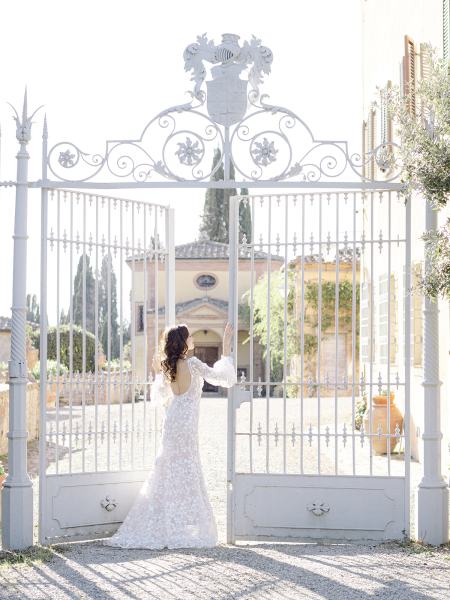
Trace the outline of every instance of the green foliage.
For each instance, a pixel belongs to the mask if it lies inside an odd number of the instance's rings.
[[[5,474],[5,470],[2,462],[0,460],[0,476],[6,475]]]
[[[279,291],[284,289],[284,273],[275,272],[270,274],[270,292],[267,273],[260,279],[254,289],[253,299],[254,303],[254,333],[264,348],[264,356],[267,355],[267,327],[269,319],[270,335],[270,353],[271,381],[282,381],[285,349],[284,327],[285,321],[285,304],[284,295]],[[299,338],[294,311],[295,296],[294,273],[289,270],[288,275],[287,297],[286,352],[289,357],[299,352]],[[267,298],[269,293],[270,299],[270,315],[268,320],[268,307]],[[249,294],[247,294],[248,302],[250,302]]]
[[[108,367],[109,367],[111,371],[120,371],[120,360],[121,359],[117,358],[116,359],[109,361],[111,362],[106,361],[102,366],[102,370],[107,371],[108,371]],[[122,370],[125,371],[130,371],[131,369],[131,363],[129,360],[123,359],[122,362]]]
[[[364,416],[367,410],[367,399],[366,395],[362,395],[357,401],[355,405],[355,429],[360,430],[362,425]]]
[[[323,334],[335,324],[335,310],[336,284],[332,281],[322,281],[321,288],[321,330]],[[340,325],[347,326],[351,326],[352,322],[352,309],[353,289],[352,282],[348,281],[343,281],[339,283],[338,301],[339,305],[338,315]],[[319,283],[311,281],[306,283],[305,302],[307,308],[305,318],[305,322],[314,328],[318,328],[319,288]],[[356,286],[355,293],[355,310],[357,316],[359,313],[360,289]],[[356,325],[358,328],[358,320]]]
[[[381,91],[387,102],[387,106],[396,121],[400,138],[400,147],[399,152],[403,167],[403,176],[408,192],[416,191],[423,195],[434,207],[438,208],[446,205],[450,192],[450,72],[449,62],[436,57],[436,50],[429,46],[424,55],[427,66],[427,75],[420,80],[412,98],[412,93],[404,94],[399,87]],[[417,108],[417,116],[409,109],[414,101]]]
[[[450,298],[450,219],[448,218],[445,224],[435,231],[428,232],[421,237],[425,242],[425,253],[428,260],[428,266],[423,278],[419,281],[417,286],[425,295],[436,301],[439,297],[446,298]]]
[[[437,210],[445,206],[450,196],[450,66],[448,61],[436,57],[436,50],[428,46],[427,76],[420,81],[415,92],[415,102],[419,110],[419,115],[412,114],[409,109],[412,99],[410,94],[402,95],[400,89],[394,88],[390,93],[386,93],[387,105],[399,127],[400,143],[400,155],[403,165],[403,178],[407,185],[407,193],[418,192]],[[435,301],[438,297],[450,298],[450,225],[448,219],[445,224],[435,231],[424,234],[425,252],[429,261],[427,270],[417,286],[422,293]]]
[[[73,372],[83,372],[83,330],[74,324],[73,329]],[[70,369],[70,326],[64,325],[59,327],[60,335],[60,363]],[[85,336],[86,350],[85,365],[86,371],[95,371],[95,336],[87,330]],[[57,348],[57,330],[55,326],[48,329],[47,342],[47,356],[49,360],[56,360]],[[31,335],[31,340],[34,347],[39,349],[40,341],[40,331],[38,330]]]
[[[55,377],[58,373],[58,368],[56,360],[47,360],[47,373],[48,377],[50,376]],[[35,380],[38,381],[40,380],[40,361],[38,361],[33,368],[31,372]],[[64,364],[60,363],[59,368],[59,374],[60,376],[68,373],[68,368]]]

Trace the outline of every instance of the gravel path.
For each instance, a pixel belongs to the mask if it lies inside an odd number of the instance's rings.
[[[13,600],[36,599],[123,599],[128,598],[141,599],[174,600],[277,599],[292,600],[315,599],[344,600],[382,598],[399,600],[448,599],[450,595],[450,551],[446,549],[437,551],[418,551],[395,544],[369,545],[347,544],[258,544],[233,547],[224,545],[212,549],[172,551],[120,550],[104,547],[97,543],[77,543],[64,548],[57,546],[53,558],[49,561],[31,566],[23,565],[0,569],[0,598]]]
[[[380,598],[416,600],[428,598],[450,599],[450,549],[428,550],[418,546],[403,546],[399,544],[315,543],[283,544],[244,544],[232,546],[225,545],[226,509],[226,400],[221,398],[203,398],[200,425],[200,442],[203,466],[209,494],[216,517],[221,545],[213,549],[160,551],[115,549],[103,546],[97,542],[76,543],[54,546],[51,560],[30,564],[3,565],[0,557],[0,599],[27,599],[112,598],[119,600],[123,598],[170,600],[274,599],[293,600],[314,599],[343,600]],[[37,500],[38,469],[36,444],[30,444],[29,469],[35,481],[35,500]],[[386,469],[386,458],[377,457],[377,465]],[[67,453],[62,456],[61,468],[67,460]],[[392,466],[399,469],[401,462]]]

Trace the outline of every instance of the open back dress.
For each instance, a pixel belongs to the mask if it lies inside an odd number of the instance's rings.
[[[224,356],[210,367],[195,357],[186,359],[191,376],[189,388],[182,394],[174,394],[168,381],[162,373],[157,374],[151,388],[151,401],[165,407],[161,442],[155,462],[154,469],[143,485],[123,523],[112,537],[103,540],[104,544],[117,547],[154,549],[192,547],[211,547],[217,545],[217,532],[216,523],[206,489],[200,460],[198,430],[200,402],[204,380],[214,385],[229,387],[236,383],[236,371],[231,357]]]

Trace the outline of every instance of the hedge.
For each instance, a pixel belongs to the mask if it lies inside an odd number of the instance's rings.
[[[82,372],[83,368],[83,358],[82,354],[83,344],[83,331],[81,327],[73,325],[73,372]],[[67,324],[59,327],[60,341],[60,363],[70,369],[69,353],[70,347],[70,328]],[[95,336],[91,333],[85,330],[86,352],[86,371],[95,371]],[[57,360],[57,332],[56,327],[49,327],[47,337],[47,360]],[[31,333],[31,340],[34,347],[39,349],[40,343],[40,330]],[[100,342],[99,345],[99,356],[102,351]]]

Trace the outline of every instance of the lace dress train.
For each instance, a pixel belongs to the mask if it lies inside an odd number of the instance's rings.
[[[165,407],[161,444],[155,462],[154,469],[143,485],[123,523],[112,537],[102,540],[105,545],[127,548],[148,548],[152,549],[194,547],[209,547],[217,545],[217,530],[215,520],[206,489],[200,460],[198,434],[199,409],[204,379],[215,386],[231,387],[236,381],[236,373],[231,357],[223,357],[211,368],[194,356],[186,360],[191,374],[191,382],[187,391],[180,395],[173,394],[170,385],[161,373],[157,375],[151,389],[151,400]]]

